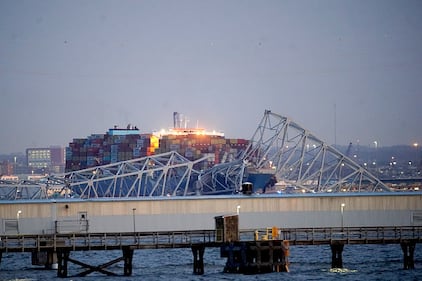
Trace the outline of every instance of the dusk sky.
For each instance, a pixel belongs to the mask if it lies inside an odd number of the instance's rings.
[[[114,125],[125,127],[129,122],[145,133],[171,127],[174,110],[188,116],[192,128],[198,126],[223,131],[228,138],[251,138],[266,109],[291,118],[329,144],[334,144],[334,120],[336,115],[336,144],[360,143],[367,146],[376,141],[381,146],[422,142],[422,1],[394,0],[242,1],[231,0],[217,1],[125,1],[92,0],[88,1],[17,1],[0,0],[0,153],[24,152],[27,147],[66,146],[75,138],[104,133]]]

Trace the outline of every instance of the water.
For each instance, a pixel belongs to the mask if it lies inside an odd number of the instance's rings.
[[[38,280],[80,280],[91,281],[100,279],[105,280],[241,280],[249,281],[254,280],[261,280],[265,281],[286,279],[291,280],[343,280],[422,280],[422,245],[417,243],[415,253],[415,270],[403,270],[403,255],[399,245],[345,245],[343,253],[343,270],[331,270],[331,251],[329,245],[317,246],[290,246],[290,272],[274,273],[255,275],[232,274],[222,273],[226,259],[220,257],[219,248],[207,248],[204,257],[205,275],[193,275],[192,254],[190,249],[152,250],[135,250],[133,260],[133,275],[128,277],[123,276],[119,277],[108,276],[95,272],[85,277],[78,277],[58,278],[55,270],[47,270],[31,265],[31,253],[3,253],[3,258],[0,267],[0,280],[17,280],[21,281]],[[99,265],[121,256],[121,251],[91,251],[87,252],[71,252],[71,258],[93,265]],[[123,263],[120,262],[106,269],[119,274],[123,274]],[[68,265],[69,275],[76,274],[81,271],[79,266],[69,263]]]

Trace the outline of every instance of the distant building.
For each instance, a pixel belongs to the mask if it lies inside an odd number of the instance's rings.
[[[14,173],[14,165],[8,161],[6,160],[5,160],[0,163],[0,176],[12,176]]]
[[[31,173],[41,174],[48,173],[60,173],[64,171],[65,161],[65,149],[62,147],[52,147],[48,148],[28,148],[26,151],[27,160],[27,164],[28,168]]]

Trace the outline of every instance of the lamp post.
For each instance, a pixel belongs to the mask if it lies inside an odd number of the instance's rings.
[[[375,146],[375,155],[374,159],[375,158],[373,162],[372,161],[374,170],[376,176],[378,176],[377,160],[378,152],[378,148],[379,144],[378,141],[375,141],[373,142]]]
[[[341,203],[341,225],[342,231],[343,233],[344,223],[344,211],[345,203]]]
[[[133,213],[133,225],[134,239],[135,244],[136,242],[136,229],[135,218],[135,214],[136,208],[134,208],[132,209]]]
[[[20,215],[22,212],[23,211],[19,210],[17,212],[17,233],[20,234],[19,225],[19,221]]]
[[[422,157],[420,161],[419,159],[419,155],[418,151],[419,143],[415,142],[414,141],[413,146],[415,148],[416,160],[417,158],[416,164],[417,162],[416,166],[421,166],[422,164]]]

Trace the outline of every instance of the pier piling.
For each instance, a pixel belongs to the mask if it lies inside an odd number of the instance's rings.
[[[68,260],[70,252],[68,250],[64,249],[57,249],[57,261],[58,263],[57,276],[62,278],[66,278],[68,274]]]
[[[125,247],[121,250],[123,251],[124,269],[124,276],[131,276],[132,274],[132,265],[133,253],[135,251],[131,248],[129,247]]]
[[[203,244],[199,244],[195,245],[192,245],[191,250],[192,248],[193,258],[193,273],[197,275],[203,275],[204,273],[204,266],[203,257],[205,249],[205,245]]]
[[[344,246],[345,245],[339,242],[334,242],[329,246],[331,246],[332,256],[332,263],[331,267],[334,268],[343,268],[342,254]]]
[[[289,245],[330,245],[332,253],[332,268],[343,268],[342,254],[345,244],[400,244],[403,254],[403,269],[415,269],[414,255],[416,244],[422,242],[422,227],[369,227],[349,228],[340,238],[336,228],[285,229],[281,232],[272,231],[272,235],[268,237],[268,227],[265,231],[267,235],[260,236],[258,231],[245,231],[242,236],[256,239],[243,241],[239,240],[224,239],[240,236],[236,228],[233,236],[228,236],[234,231],[205,230],[198,231],[162,232],[151,232],[137,233],[138,241],[133,243],[133,233],[80,233],[41,235],[0,235],[0,263],[4,261],[1,254],[28,252],[32,254],[33,265],[44,265],[48,268],[53,268],[57,260],[57,277],[69,277],[70,271],[74,272],[74,267],[68,268],[69,262],[81,267],[81,272],[72,276],[85,276],[93,272],[97,272],[108,275],[122,275],[110,271],[111,265],[122,262],[123,276],[131,276],[133,271],[132,263],[134,250],[141,249],[191,248],[193,256],[193,274],[200,275],[204,274],[204,253],[206,247],[220,247],[220,257],[227,259],[223,272],[232,273],[257,274],[257,273],[289,271]],[[90,265],[70,257],[72,251],[119,250],[122,255],[112,260],[99,265]]]
[[[400,243],[403,253],[404,270],[405,269],[415,269],[414,262],[414,254],[416,243],[416,242],[411,240],[409,241],[404,241]]]
[[[227,261],[223,272],[232,273],[239,273],[250,274],[276,272],[288,272],[288,241],[274,240],[269,240],[267,241],[232,242],[221,246],[221,257],[227,257]]]

